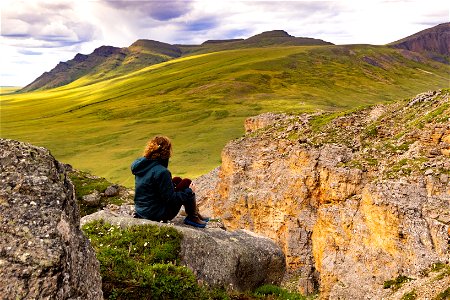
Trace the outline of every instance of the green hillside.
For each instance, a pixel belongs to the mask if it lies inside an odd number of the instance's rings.
[[[232,50],[173,59],[124,76],[98,82],[98,76],[85,76],[65,86],[49,90],[18,94],[5,94],[1,96],[1,137],[21,140],[49,148],[58,160],[127,186],[133,186],[133,178],[128,169],[133,159],[140,156],[146,140],[156,134],[166,134],[174,140],[174,155],[170,167],[174,175],[195,177],[207,172],[220,164],[220,152],[226,142],[243,135],[243,122],[246,117],[269,111],[299,113],[319,110],[340,110],[400,99],[412,96],[423,91],[448,87],[449,66],[408,53],[405,57],[402,51],[380,46],[354,45],[350,46],[295,46]]]

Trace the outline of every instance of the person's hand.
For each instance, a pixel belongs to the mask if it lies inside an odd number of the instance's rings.
[[[191,187],[191,190],[195,193],[196,192],[196,188],[194,183],[191,183],[189,187],[190,189]]]

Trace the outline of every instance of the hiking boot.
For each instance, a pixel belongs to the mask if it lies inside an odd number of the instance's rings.
[[[206,227],[206,222],[205,222],[199,218],[197,211],[197,209],[195,197],[192,197],[192,198],[184,202],[185,211],[187,215],[187,216],[184,220],[185,224],[200,228],[202,228]]]
[[[210,217],[206,217],[202,216],[197,210],[197,214],[199,218],[199,219],[205,222],[209,222],[210,221]]]
[[[199,228],[205,228],[206,226],[206,222],[203,221],[198,218],[199,217],[194,218],[187,216],[184,220],[184,224],[185,224]]]

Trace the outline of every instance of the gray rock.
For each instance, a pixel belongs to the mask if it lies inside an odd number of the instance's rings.
[[[119,189],[118,185],[112,185],[108,187],[107,188],[104,193],[106,195],[104,196],[110,197],[117,196],[119,193]]]
[[[425,176],[430,175],[432,175],[434,173],[432,169],[427,169],[424,173]]]
[[[183,234],[181,246],[181,255],[182,263],[190,268],[199,280],[212,287],[222,287],[227,289],[240,291],[251,290],[263,284],[279,284],[285,272],[285,258],[281,248],[268,238],[257,235],[249,231],[241,230],[230,232],[217,228],[198,229],[191,227],[168,224],[133,218],[112,213],[107,210],[103,210],[81,218],[81,226],[94,220],[102,219],[111,224],[123,227],[150,224],[161,226],[173,226]]]
[[[99,205],[101,200],[101,196],[99,192],[96,190],[94,190],[94,192],[90,194],[86,195],[82,197],[82,200],[86,205],[91,206],[97,206]]]
[[[101,280],[98,261],[88,239],[84,236],[79,228],[79,212],[75,200],[73,186],[66,176],[64,166],[56,161],[46,149],[33,146],[12,140],[0,139],[0,252],[0,287],[2,299],[102,299]]]

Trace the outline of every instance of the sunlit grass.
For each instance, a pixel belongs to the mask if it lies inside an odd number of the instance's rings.
[[[21,140],[49,148],[57,159],[129,187],[133,185],[133,178],[129,170],[130,163],[140,155],[147,139],[156,134],[168,135],[174,141],[174,154],[170,167],[174,175],[196,177],[207,172],[220,164],[220,153],[225,143],[244,134],[243,123],[246,117],[269,111],[299,113],[320,110],[335,111],[405,98],[427,90],[442,88],[448,86],[449,66],[429,61],[417,62],[401,56],[397,50],[376,46],[356,46],[343,46],[285,47],[235,50],[184,57],[148,67],[133,73],[99,82],[93,77],[83,77],[68,85],[50,90],[19,94],[2,95],[0,101],[1,137]],[[378,62],[379,66],[370,64],[365,61],[366,56]]]
[[[21,90],[21,87],[9,86],[0,86],[0,95],[8,94],[13,93],[19,90],[20,88]]]

